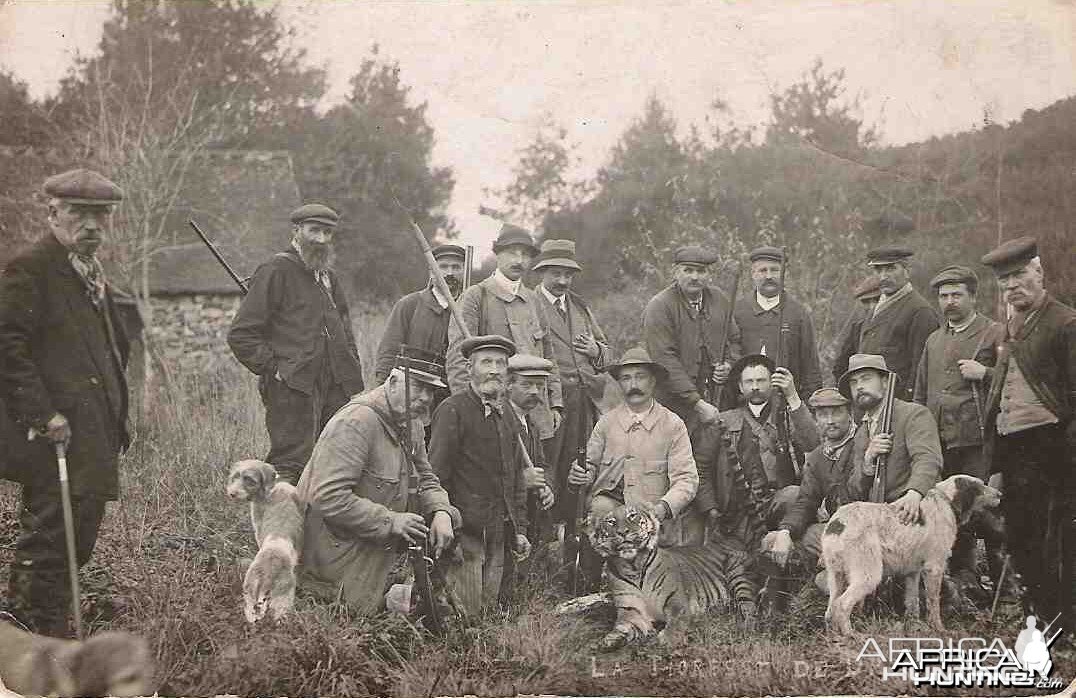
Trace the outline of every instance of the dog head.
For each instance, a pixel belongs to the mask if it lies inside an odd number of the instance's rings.
[[[234,464],[230,470],[226,486],[226,494],[234,500],[243,501],[263,500],[268,497],[275,483],[277,474],[275,469],[272,465],[259,460],[243,460]]]
[[[72,657],[71,674],[80,691],[76,695],[93,696],[115,696],[120,697],[153,695],[153,662],[148,643],[142,638],[128,632],[110,631],[88,638]]]
[[[975,512],[995,508],[1000,504],[1001,494],[997,489],[990,487],[977,478],[967,475],[960,474],[949,477],[935,486],[950,502],[957,518],[958,526],[966,523]]]

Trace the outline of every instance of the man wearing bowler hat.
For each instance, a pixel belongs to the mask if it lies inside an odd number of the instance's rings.
[[[270,450],[265,460],[274,465],[282,478],[293,483],[297,482],[324,425],[339,408],[364,388],[361,368],[344,291],[332,270],[333,239],[340,216],[330,207],[312,202],[292,211],[293,237],[290,247],[259,266],[228,332],[228,343],[235,357],[248,369],[259,377],[259,389],[266,411],[266,424],[270,439]]]
[[[448,345],[448,327],[451,315],[448,302],[430,279],[425,288],[406,295],[394,304],[378,346],[375,379],[379,382],[383,381],[393,366],[393,360],[401,344],[423,349],[434,354],[444,355]],[[458,299],[462,291],[462,277],[466,254],[462,246],[451,244],[440,244],[433,248],[432,253],[454,299]]]
[[[9,579],[9,609],[30,629],[46,635],[69,635],[67,612],[70,606],[64,519],[55,446],[66,446],[77,562],[81,568],[92,556],[106,502],[118,499],[118,455],[130,444],[127,430],[128,392],[125,374],[129,345],[97,252],[108,234],[112,210],[124,197],[119,187],[96,172],[78,168],[49,178],[44,183],[51,232],[11,259],[0,276],[0,405],[7,406],[0,418],[0,441],[5,449],[0,476],[22,483],[19,529]]]
[[[833,362],[832,373],[835,384],[848,368],[848,360],[853,354],[857,353],[862,325],[865,319],[873,314],[873,309],[881,293],[878,278],[872,275],[857,283],[852,293],[858,304],[852,310],[846,326],[841,335],[841,339]]]
[[[529,232],[506,222],[492,246],[497,260],[497,269],[491,276],[465,290],[460,299],[460,309],[470,335],[498,335],[511,340],[519,353],[528,354],[556,361],[550,336],[539,309],[535,292],[523,285],[523,276],[530,266],[538,251]],[[559,426],[563,415],[563,403],[559,371],[555,367],[547,382],[547,390],[540,405],[532,415],[542,440],[551,438]],[[446,355],[450,389],[454,393],[466,392],[470,383],[470,373],[467,362],[460,349],[465,334],[451,321],[448,329],[449,347]]]
[[[916,370],[927,338],[939,325],[934,308],[911,286],[908,260],[913,256],[912,250],[896,245],[889,245],[870,250],[867,254],[867,263],[878,277],[881,294],[871,313],[862,323],[857,353],[882,355],[890,369],[899,376],[898,397],[906,401],[912,400]]]
[[[1030,236],[1008,241],[983,257],[982,264],[992,267],[1010,313],[987,401],[986,432],[993,471],[1002,473],[1004,494],[1002,503],[1008,544],[1016,567],[1029,591],[1025,603],[1036,616],[1050,618],[1062,613],[1058,627],[1073,628],[1076,623],[1074,568],[1076,553],[1076,477],[1072,476],[1076,457],[1076,310],[1056,300],[1044,287],[1044,275],[1036,240]]]

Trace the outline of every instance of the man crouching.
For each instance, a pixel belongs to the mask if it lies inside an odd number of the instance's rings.
[[[446,387],[444,367],[433,354],[417,349],[403,347],[385,384],[352,399],[332,417],[319,438],[296,490],[305,514],[301,585],[328,601],[339,598],[362,614],[374,613],[380,609],[388,575],[396,559],[396,544],[420,542],[429,535],[435,559],[450,545],[462,520],[429,464],[424,442],[422,421],[437,389]],[[406,404],[405,365],[410,378],[410,405]],[[418,480],[413,502],[409,493],[411,477]]]

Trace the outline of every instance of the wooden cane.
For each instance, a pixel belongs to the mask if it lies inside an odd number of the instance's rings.
[[[69,574],[72,596],[71,600],[77,639],[83,640],[77,558],[73,514],[67,465],[66,446],[64,442],[56,442],[55,449],[58,465],[65,530]]]

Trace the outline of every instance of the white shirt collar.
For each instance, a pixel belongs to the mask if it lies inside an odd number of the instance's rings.
[[[517,416],[525,433],[529,433],[529,429],[527,423],[525,410],[513,401],[510,400],[513,410]]]
[[[444,297],[439,291],[435,285],[431,285],[430,290],[431,290],[436,301],[443,309],[448,309],[448,301]]]
[[[764,403],[760,405],[748,402],[747,405],[750,410],[756,419],[758,419],[768,403]]]
[[[539,284],[539,288],[543,294],[551,304],[557,307],[559,301],[563,300],[564,296],[556,296],[551,293],[543,284]]]
[[[771,310],[779,304],[780,300],[780,296],[779,294],[771,298],[767,298],[757,291],[756,292],[756,301],[763,310]]]
[[[522,281],[522,277],[520,280],[513,281],[503,274],[501,270],[498,267],[492,275],[497,283],[514,295],[518,295]]]
[[[951,321],[947,321],[947,325],[950,330],[955,333],[960,333],[968,329],[970,326],[977,318],[977,314],[974,310],[966,322],[959,326],[953,325]]]

